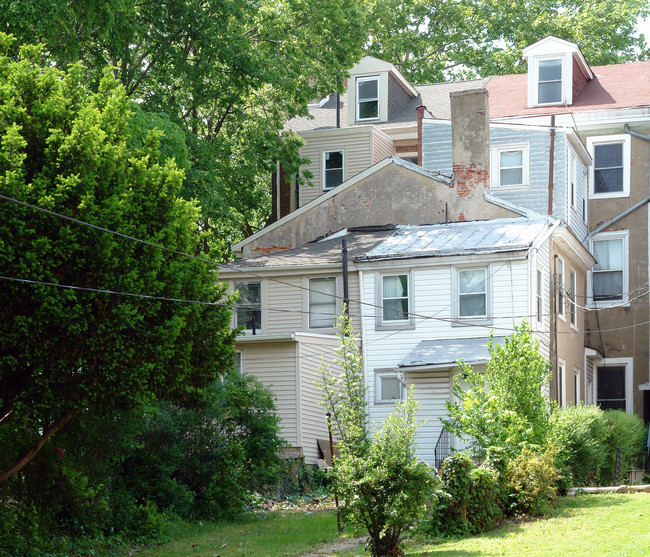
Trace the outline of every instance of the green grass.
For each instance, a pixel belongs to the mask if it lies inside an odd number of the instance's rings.
[[[464,538],[428,540],[407,540],[404,548],[407,556],[457,556],[464,557],[487,556],[591,556],[595,555],[638,556],[650,555],[650,493],[622,495],[604,494],[562,498],[546,519],[509,522],[494,531]],[[186,526],[169,533],[174,542],[135,553],[135,557],[177,557],[280,556],[301,555],[313,548],[341,540],[336,535],[336,520],[333,512],[316,512],[309,514],[301,512],[279,514],[271,513],[265,518],[258,518],[244,523],[195,526]],[[332,549],[331,555],[353,556],[366,554],[360,549],[336,553]]]
[[[173,531],[165,532],[168,536],[176,541],[136,552],[135,557],[190,557],[269,556],[301,555],[312,548],[336,541],[336,515],[332,512],[319,511],[315,512],[269,513],[267,517],[253,518],[245,522],[230,524],[208,524],[188,526],[175,526]]]

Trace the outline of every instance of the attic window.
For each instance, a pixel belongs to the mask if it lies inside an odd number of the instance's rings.
[[[538,71],[538,104],[550,104],[562,102],[562,59],[539,60]]]
[[[369,77],[359,77],[356,81],[356,87],[357,121],[370,120],[376,120],[379,116],[379,76],[371,76]]]

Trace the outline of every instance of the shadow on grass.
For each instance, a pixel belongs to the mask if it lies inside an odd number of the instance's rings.
[[[574,496],[560,497],[544,516],[536,517],[524,517],[505,521],[494,530],[484,532],[479,535],[483,540],[506,541],[524,529],[526,525],[532,522],[557,519],[565,519],[593,512],[599,509],[607,509],[626,504],[626,494],[581,494]],[[459,537],[427,539],[424,537],[418,536],[408,543],[405,552],[406,556],[433,556],[437,557],[452,556],[471,557],[485,555],[483,551],[468,549],[464,547],[455,549],[454,545],[465,545],[467,541],[478,536],[467,535]],[[437,546],[444,546],[445,549],[437,549]]]

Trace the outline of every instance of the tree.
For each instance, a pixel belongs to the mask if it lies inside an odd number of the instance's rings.
[[[401,554],[399,547],[402,534],[426,512],[425,505],[433,484],[431,469],[415,455],[416,416],[418,407],[412,388],[406,401],[400,401],[379,430],[371,436],[367,430],[366,391],[361,358],[356,337],[353,333],[349,318],[343,315],[338,319],[339,335],[338,359],[334,361],[342,370],[338,375],[323,363],[321,370],[323,404],[331,415],[331,422],[339,440],[340,457],[334,459],[332,471],[334,489],[340,501],[342,520],[366,529],[369,535],[369,550],[373,556]]]
[[[124,86],[128,96],[150,112],[163,113],[184,130],[192,167],[188,168],[182,194],[188,199],[198,198],[202,205],[201,226],[209,232],[217,257],[227,251],[231,243],[256,230],[267,220],[269,206],[269,178],[280,160],[289,173],[297,173],[301,162],[297,149],[301,142],[297,135],[282,131],[286,121],[298,114],[305,114],[308,101],[341,89],[346,70],[360,58],[366,37],[364,12],[358,0],[290,0],[282,3],[274,0],[165,0],[149,2],[114,0],[95,2],[23,0],[9,3],[0,13],[0,29],[14,34],[22,41],[42,41],[60,68],[80,60],[89,68],[89,83],[99,83],[105,66],[112,65],[115,78]]]
[[[485,373],[474,371],[471,366],[458,362],[462,372],[454,378],[453,392],[456,402],[446,401],[449,419],[443,421],[445,428],[467,440],[476,455],[484,457],[488,448],[501,448],[509,459],[518,456],[524,447],[542,447],[546,441],[551,406],[548,399],[547,390],[550,380],[550,367],[548,361],[539,353],[537,340],[533,336],[528,325],[526,321],[515,328],[515,333],[506,339],[504,345],[494,344],[491,337],[488,346],[490,357]]]
[[[370,38],[368,48],[369,54],[391,61],[414,83],[442,81],[450,77],[463,78],[523,72],[526,68],[522,55],[522,49],[547,36],[552,35],[577,43],[591,65],[604,65],[646,58],[650,55],[644,36],[635,36],[636,18],[650,16],[650,7],[645,0],[528,0],[524,2],[511,0],[460,0],[452,2],[429,0],[398,2],[394,0],[368,0]]]
[[[0,266],[3,275],[0,298],[0,430],[21,430],[22,447],[11,447],[17,461],[0,473],[2,482],[28,463],[49,438],[81,411],[106,412],[114,408],[136,408],[158,397],[185,402],[200,399],[201,389],[231,365],[233,333],[230,329],[230,304],[209,263],[181,255],[194,252],[202,239],[195,229],[200,214],[197,204],[179,198],[183,176],[173,160],[160,157],[161,132],[139,130],[134,115],[138,110],[109,72],[102,77],[95,94],[85,86],[86,74],[78,64],[62,72],[37,46],[21,46],[16,60],[8,55],[12,39],[3,33],[0,37],[0,192]],[[58,217],[55,213],[181,252],[174,253]],[[50,211],[45,213],[11,199]]]

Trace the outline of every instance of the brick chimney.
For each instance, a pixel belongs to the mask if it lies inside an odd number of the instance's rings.
[[[457,196],[462,199],[471,199],[478,196],[483,197],[483,191],[489,187],[489,126],[488,93],[485,89],[450,92],[451,109],[452,157],[454,180]]]

